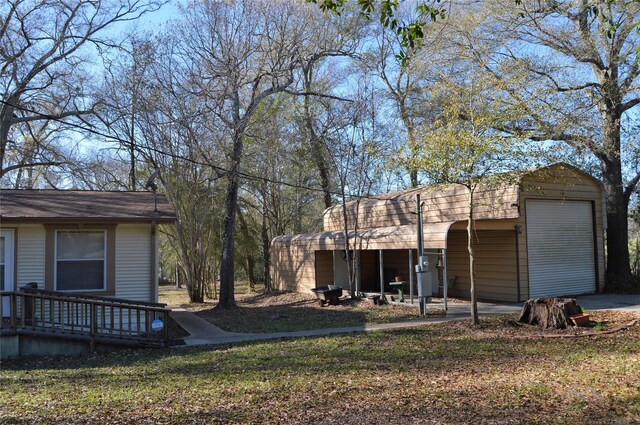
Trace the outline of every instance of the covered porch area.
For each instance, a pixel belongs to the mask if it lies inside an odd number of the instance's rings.
[[[364,294],[382,294],[399,299],[398,289],[402,287],[405,300],[417,302],[418,290],[415,266],[418,262],[416,226],[411,225],[362,229],[349,232],[349,253],[354,272],[354,292]],[[351,289],[347,263],[347,253],[344,232],[336,231],[280,237],[272,242],[272,263],[275,281],[279,289],[305,292],[317,287],[332,284],[342,286],[346,291]],[[520,254],[518,250],[519,236],[516,219],[476,221],[475,226],[476,289],[479,299],[514,302],[519,301],[523,293],[520,280]],[[432,297],[452,296],[458,298],[468,298],[470,282],[466,222],[424,223],[424,236],[426,278],[430,283]],[[404,283],[400,285],[395,284],[396,276]]]
[[[416,249],[403,249],[355,250],[351,252],[352,265],[355,275],[355,284],[354,291],[365,295],[378,294],[393,297],[394,301],[413,302],[417,300],[418,291],[417,284],[418,280],[415,267],[418,262],[418,253]],[[331,284],[339,285],[347,290],[351,290],[351,282],[349,275],[345,250],[332,250],[328,251],[314,251],[316,268],[315,279],[315,287]],[[446,249],[429,249],[425,254],[427,261],[425,277],[430,284],[432,296],[446,296],[448,288],[442,286],[442,282],[446,281]],[[399,296],[401,290],[403,297]]]

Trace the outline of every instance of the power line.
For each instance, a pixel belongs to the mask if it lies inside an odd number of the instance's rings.
[[[117,136],[107,134],[95,129],[72,122],[68,122],[61,118],[54,115],[47,114],[19,105],[15,105],[0,98],[0,103],[22,111],[27,112],[48,120],[59,122],[74,128],[123,144],[131,144],[131,141],[123,139]],[[224,174],[232,174],[232,170],[209,163],[202,162],[197,160],[173,153],[167,152],[161,149],[147,145],[143,149],[149,150],[158,154],[185,161],[193,164],[212,168],[218,172]],[[237,170],[236,174],[247,179],[257,181],[261,181],[314,192],[325,193],[324,189],[291,183],[262,176],[258,176]],[[389,200],[389,199],[366,195],[351,195],[352,198],[378,200]],[[342,196],[342,193],[329,190],[330,195]]]

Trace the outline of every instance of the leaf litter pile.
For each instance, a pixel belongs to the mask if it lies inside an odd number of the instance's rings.
[[[261,423],[484,424],[556,423],[561,424],[640,423],[640,324],[630,325],[612,333],[605,333],[607,327],[631,323],[638,315],[615,312],[593,312],[594,319],[605,323],[605,331],[571,338],[545,338],[543,330],[512,324],[513,315],[484,319],[479,328],[463,322],[432,325],[394,331],[362,333],[290,340],[275,340],[217,347],[190,347],[161,350],[129,350],[64,358],[44,358],[5,362],[0,373],[1,396],[0,423],[117,423],[122,424]],[[567,333],[594,332],[594,329],[570,329]]]

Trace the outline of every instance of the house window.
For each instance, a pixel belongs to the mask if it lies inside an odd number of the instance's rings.
[[[61,291],[102,291],[106,289],[106,232],[102,230],[57,230],[56,234],[55,251],[55,289]]]

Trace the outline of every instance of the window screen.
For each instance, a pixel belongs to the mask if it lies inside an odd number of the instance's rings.
[[[56,236],[56,289],[62,291],[105,290],[105,241],[106,237],[104,231],[57,231]]]

